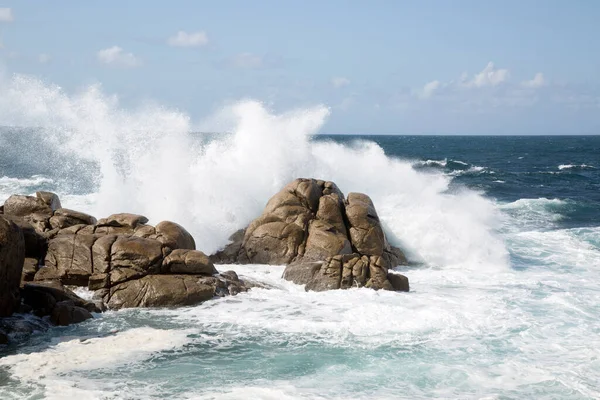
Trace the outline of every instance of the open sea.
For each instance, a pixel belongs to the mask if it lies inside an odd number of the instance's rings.
[[[399,269],[410,278],[411,293],[399,293],[359,289],[313,293],[280,278],[284,267],[257,265],[216,266],[220,270],[235,269],[240,275],[267,283],[270,289],[260,289],[190,307],[171,309],[135,309],[107,312],[76,326],[53,328],[22,343],[0,349],[0,399],[12,399],[590,399],[600,399],[600,136],[318,136],[329,111],[319,107],[275,115],[256,102],[243,102],[232,108],[226,134],[196,134],[184,114],[165,110],[119,111],[91,95],[85,102],[60,95],[31,104],[10,115],[15,126],[37,126],[33,128],[0,128],[0,202],[13,193],[31,194],[40,189],[58,193],[64,206],[102,217],[114,212],[144,213],[154,224],[166,218],[180,223],[192,232],[200,250],[210,253],[225,245],[229,235],[260,214],[268,199],[295,177],[311,177],[335,181],[345,194],[356,190],[371,195],[391,242],[406,250],[412,265]]]

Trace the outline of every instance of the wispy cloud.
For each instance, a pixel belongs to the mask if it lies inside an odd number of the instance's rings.
[[[109,48],[104,49],[97,52],[97,58],[101,63],[112,66],[126,68],[134,68],[142,65],[142,60],[130,53],[125,52],[120,46],[114,46]]]
[[[11,22],[14,20],[14,16],[12,12],[11,8],[0,8],[0,22]]]
[[[546,82],[543,74],[541,73],[537,73],[534,77],[533,79],[526,81],[522,82],[522,86],[524,87],[531,88],[538,88],[546,85]]]
[[[347,86],[350,84],[350,80],[344,77],[333,77],[331,80],[331,85],[335,88],[340,88],[346,86]]]
[[[167,43],[169,46],[178,47],[199,47],[207,45],[209,41],[207,34],[203,31],[193,32],[178,31],[176,34],[168,38]]]

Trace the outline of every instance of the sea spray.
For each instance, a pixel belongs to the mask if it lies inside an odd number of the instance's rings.
[[[183,113],[155,106],[128,110],[121,107],[117,97],[105,95],[97,84],[71,96],[60,88],[26,76],[17,76],[3,85],[8,96],[0,103],[0,124],[40,127],[44,133],[39,151],[51,150],[65,160],[80,159],[90,162],[77,164],[82,167],[81,176],[89,176],[89,168],[96,168],[91,187],[92,199],[88,196],[83,204],[64,204],[102,216],[123,211],[144,214],[154,223],[164,219],[176,221],[187,227],[195,237],[200,250],[211,253],[225,245],[229,236],[258,216],[269,198],[288,182],[298,177],[311,177],[335,181],[343,192],[364,192],[372,197],[393,243],[404,247],[414,260],[441,267],[478,268],[504,268],[507,264],[507,253],[501,240],[494,235],[494,228],[499,225],[494,204],[471,190],[448,191],[451,178],[438,173],[422,173],[414,170],[410,162],[387,157],[382,148],[372,142],[355,142],[351,146],[310,140],[325,122],[330,111],[323,105],[276,114],[257,101],[247,100],[228,106],[206,121],[219,121],[219,129],[229,132],[200,140],[191,132],[189,118]]]

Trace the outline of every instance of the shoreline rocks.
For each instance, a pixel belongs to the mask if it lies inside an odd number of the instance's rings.
[[[213,263],[274,264],[287,265],[282,278],[305,286],[306,290],[322,291],[358,287],[402,291],[409,291],[409,283],[406,277],[390,270],[407,262],[401,250],[389,245],[372,201],[366,194],[350,193],[346,198],[333,182],[311,179],[295,179],[269,200],[262,214],[248,225],[231,236],[231,243],[211,257],[196,249],[194,238],[179,224],[164,220],[155,226],[149,225],[146,216],[125,213],[115,214],[99,219],[81,212],[63,208],[57,194],[39,191],[35,196],[12,195],[0,209],[0,318],[0,343],[6,342],[16,332],[27,332],[27,324],[40,327],[50,323],[61,326],[82,322],[105,310],[135,307],[174,307],[194,305],[217,297],[235,295],[257,285],[240,279],[234,271],[218,272]],[[64,286],[85,287],[94,292],[92,301],[83,300]],[[43,319],[28,322],[26,315]]]

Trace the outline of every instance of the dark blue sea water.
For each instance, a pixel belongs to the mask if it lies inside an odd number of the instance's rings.
[[[561,227],[600,226],[600,136],[361,136],[359,139],[373,141],[382,147],[388,156],[420,161],[416,167],[424,171],[440,172],[453,176],[452,186],[463,186],[482,191],[485,196],[500,202],[511,202],[526,198],[536,199],[543,198],[564,200],[570,204],[561,210]],[[345,143],[357,140],[356,136],[339,135],[319,138]]]
[[[99,132],[89,127],[63,131],[56,126],[50,131],[4,129],[0,136],[0,197],[44,189],[58,192],[65,206],[102,216],[115,211],[143,213],[154,223],[167,218],[189,227],[201,249],[209,253],[226,243],[227,236],[258,215],[269,197],[288,181],[299,176],[334,180],[344,192],[359,191],[370,194],[392,242],[405,248],[413,263],[401,270],[410,278],[412,292],[402,294],[358,289],[313,294],[281,279],[282,266],[217,266],[267,283],[273,287],[181,309],[111,311],[81,325],[49,330],[18,346],[0,351],[0,398],[152,399],[157,398],[198,399],[430,399],[585,399],[600,398],[600,171],[600,136],[471,137],[461,136],[314,136],[302,118],[317,118],[308,112],[304,117],[280,115],[277,124],[267,117],[254,117],[227,135],[188,134],[186,129],[158,132],[149,128]]]

